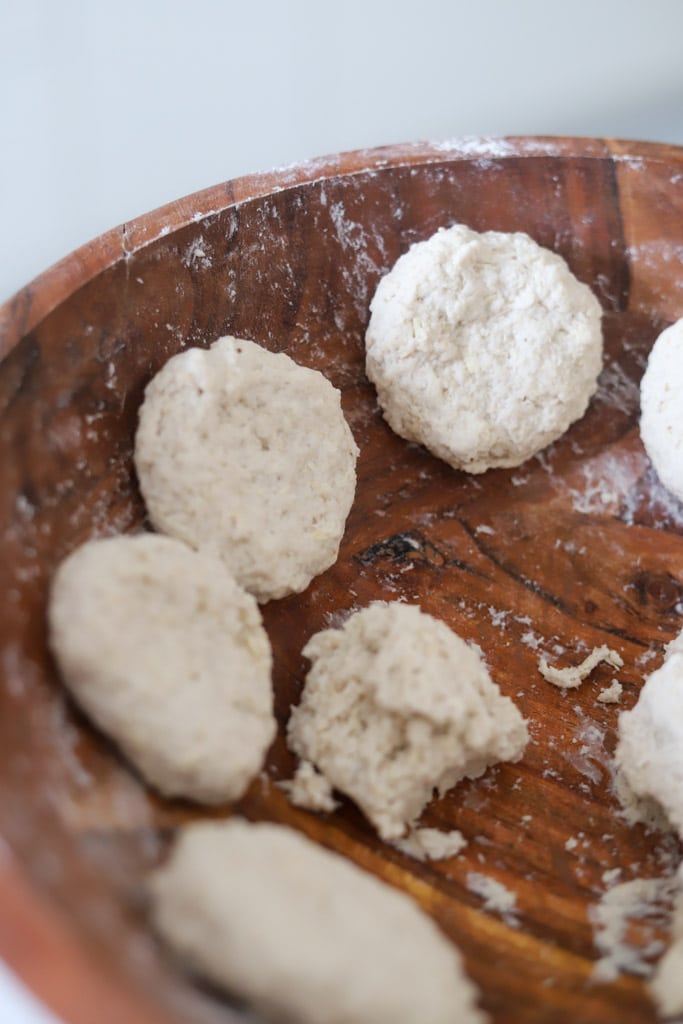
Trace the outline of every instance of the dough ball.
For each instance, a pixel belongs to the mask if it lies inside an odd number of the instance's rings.
[[[646,450],[660,479],[667,489],[683,501],[683,406],[681,402],[681,389],[683,382],[683,318],[661,333],[652,348],[641,384],[641,411],[640,432]]]
[[[340,394],[319,372],[298,366],[285,354],[274,354],[249,341],[224,336],[208,349],[190,349],[172,358],[146,388],[135,444],[135,462],[142,491],[154,528],[218,556],[246,589],[262,601],[305,590],[312,578],[334,564],[355,491],[357,446],[341,411]]]
[[[662,807],[671,823],[683,839],[683,632],[669,645],[663,664],[646,679],[634,708],[620,714],[618,728],[619,739],[615,757],[617,767],[636,797],[652,799]]]
[[[407,604],[378,602],[351,616],[340,630],[325,630],[312,637],[303,653],[312,663],[298,707],[293,710],[288,727],[288,744],[303,760],[312,762],[333,787],[353,798],[385,840],[399,839],[419,815],[435,789],[443,793],[464,777],[477,777],[496,761],[518,759],[528,740],[525,722],[511,700],[503,696],[491,679],[479,655],[443,623]]]
[[[227,822],[194,824],[182,830],[169,862],[150,878],[153,920],[159,934],[197,973],[245,1000],[270,1019],[305,1024],[480,1024],[484,1018],[475,1007],[475,989],[463,973],[459,955],[441,932],[409,897],[292,830],[275,824],[252,824],[234,819]]]
[[[217,804],[240,797],[259,770],[277,728],[272,710],[271,651],[255,600],[236,583],[222,565],[170,538],[144,534],[88,542],[63,561],[54,578],[49,601],[50,643],[67,687],[90,718],[114,741],[148,781],[164,795]]]
[[[564,433],[585,412],[602,366],[601,307],[589,288],[576,279],[560,256],[541,247],[524,233],[476,232],[457,224],[411,247],[380,282],[371,304],[371,316],[366,336],[367,374],[376,387],[383,414],[394,431],[406,439],[420,443],[455,468],[478,474],[490,468],[517,466]]]

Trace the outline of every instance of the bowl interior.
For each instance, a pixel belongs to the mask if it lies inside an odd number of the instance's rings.
[[[139,1020],[227,1021],[238,1011],[214,993],[188,982],[163,955],[146,928],[143,881],[180,823],[233,812],[290,823],[414,895],[458,944],[494,1022],[641,1022],[655,1019],[642,981],[626,974],[608,986],[591,982],[595,945],[589,912],[606,888],[604,872],[619,868],[621,881],[670,871],[679,851],[675,842],[619,818],[611,770],[618,711],[634,704],[642,678],[658,664],[664,645],[680,630],[683,607],[683,508],[658,485],[638,437],[638,386],[648,352],[659,331],[683,313],[681,152],[672,148],[615,142],[512,140],[495,144],[395,147],[236,183],[146,218],[122,232],[122,249],[102,241],[95,273],[82,252],[69,259],[68,287],[47,275],[3,311],[8,326],[0,374],[0,587],[5,602],[0,627],[0,829],[35,894],[53,908],[116,984],[128,989]],[[189,345],[206,346],[225,332],[248,338],[323,372],[342,393],[345,412],[360,448],[358,488],[338,562],[302,594],[263,606],[264,619],[274,648],[276,709],[280,730],[264,772],[237,807],[206,811],[155,797],[80,714],[63,691],[46,647],[45,608],[50,575],[61,559],[85,539],[147,526],[132,466],[133,435],[144,386],[170,356]],[[476,229],[521,230],[562,255],[603,304],[607,355],[598,393],[585,416],[555,445],[517,469],[467,477],[391,434],[364,373],[363,340],[370,300],[378,280],[410,244],[458,220]],[[350,803],[326,818],[296,811],[274,783],[294,770],[282,734],[307,668],[300,651],[311,634],[376,599],[415,602],[482,647],[493,677],[528,717],[532,739],[523,760],[456,787],[426,811],[425,824],[461,829],[470,843],[451,861],[422,865],[383,845]],[[605,666],[569,696],[546,683],[537,672],[538,656],[567,665],[604,642],[622,653],[624,696],[619,707],[595,702],[613,674]],[[515,892],[517,911],[505,920],[484,908],[472,882],[473,873],[489,875]],[[664,935],[656,922],[638,926],[641,946]]]

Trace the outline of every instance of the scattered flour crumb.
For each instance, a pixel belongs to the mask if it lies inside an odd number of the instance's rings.
[[[413,829],[406,838],[393,841],[392,845],[401,852],[420,861],[431,860],[443,860],[457,855],[467,845],[467,841],[459,830],[444,832],[434,828],[422,827]]]
[[[570,851],[574,850],[578,845],[578,839],[574,836],[570,836],[567,840],[564,845],[565,850]]]
[[[623,660],[619,654],[605,645],[597,647],[577,666],[570,666],[560,669],[549,666],[544,656],[540,658],[539,665],[539,671],[546,680],[561,689],[570,689],[578,687],[597,665],[604,662],[616,668],[623,668]]]
[[[277,783],[278,787],[286,792],[291,802],[296,806],[310,810],[321,812],[333,812],[339,804],[332,796],[332,788],[327,778],[316,770],[311,762],[303,760],[299,765],[292,779]]]
[[[676,890],[676,877],[652,879],[636,879],[615,885],[603,894],[599,902],[589,909],[589,917],[594,927],[594,941],[600,955],[594,966],[593,977],[598,982],[612,982],[623,972],[647,978],[652,973],[653,967],[648,961],[662,951],[662,943],[655,939],[640,942],[637,946],[627,940],[629,922],[648,920],[654,925],[665,921],[668,906]]]
[[[487,525],[481,524],[475,528],[475,533],[480,534],[491,535],[495,535],[495,530],[491,527]]]
[[[483,909],[489,911],[500,914],[503,919],[507,924],[517,926],[519,922],[516,916],[516,895],[502,883],[486,875],[476,872],[469,872],[466,881],[468,890],[483,899]]]
[[[604,871],[602,875],[602,881],[606,886],[610,887],[617,883],[622,873],[622,869],[616,866],[615,868]]]
[[[615,680],[610,686],[603,689],[598,695],[596,700],[601,703],[618,703],[623,693],[623,685],[617,680]]]
[[[541,637],[532,630],[527,630],[521,637],[521,642],[533,650],[537,650],[542,642]]]

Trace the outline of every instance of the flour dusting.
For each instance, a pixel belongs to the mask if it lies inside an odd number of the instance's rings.
[[[649,978],[653,970],[652,960],[664,950],[664,942],[658,936],[658,931],[666,926],[670,913],[671,902],[677,889],[677,882],[674,876],[654,879],[636,879],[614,885],[589,910],[589,917],[594,929],[594,942],[600,956],[594,966],[593,977],[596,981],[611,982],[623,973]],[[633,922],[639,922],[639,927],[633,927]]]
[[[506,924],[516,927],[520,924],[516,914],[517,908],[517,895],[509,889],[502,883],[486,875],[476,872],[469,872],[466,879],[467,889],[483,900],[483,909],[500,915]]]

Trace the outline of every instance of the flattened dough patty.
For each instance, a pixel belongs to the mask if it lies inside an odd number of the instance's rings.
[[[172,358],[146,387],[135,444],[135,462],[141,489],[153,524],[158,530],[219,556],[245,588],[262,602],[304,590],[313,577],[334,564],[355,490],[356,444],[342,413],[339,392],[318,372],[297,365],[285,354],[274,354],[249,341],[224,336],[207,350],[192,348]]]
[[[641,382],[641,411],[640,432],[646,450],[662,483],[678,498],[683,500],[683,405],[680,400],[683,387],[683,318],[663,331],[657,339],[650,353],[646,370]]]
[[[435,790],[444,792],[465,776],[476,777],[496,761],[518,759],[528,740],[525,722],[515,706],[492,681],[479,655],[443,623],[407,604],[378,602],[352,615],[341,629],[324,630],[312,637],[302,653],[312,661],[299,706],[293,710],[288,727],[288,745],[305,761],[312,762],[333,787],[347,794],[357,803],[385,840],[396,840],[412,825]]]
[[[560,256],[541,247],[524,233],[476,232],[457,224],[413,245],[379,284],[371,305],[371,316],[366,336],[367,374],[376,387],[383,414],[394,431],[406,439],[419,442],[454,467],[478,474],[492,467],[517,466],[564,433],[571,423],[582,416],[597,385],[602,363],[601,307],[589,288],[576,279]]]
[[[93,721],[110,736],[149,782],[163,794],[212,804],[238,798],[260,769],[277,727],[272,710],[271,653],[256,601],[239,586],[221,564],[173,539],[144,534],[90,541],[71,554],[58,569],[51,588],[49,608],[49,641],[68,689]]]
[[[647,677],[634,707],[620,714],[618,728],[619,740],[615,755],[616,765],[637,797],[654,800],[664,811],[679,835],[683,838],[683,631],[668,645],[663,664]]]
[[[227,822],[194,824],[182,830],[169,862],[150,879],[153,919],[158,933],[198,973],[251,1003],[271,1019],[306,1024],[480,1024],[484,1018],[475,1007],[475,989],[463,973],[458,952],[409,897],[289,828],[272,824],[252,824],[234,819]]]

